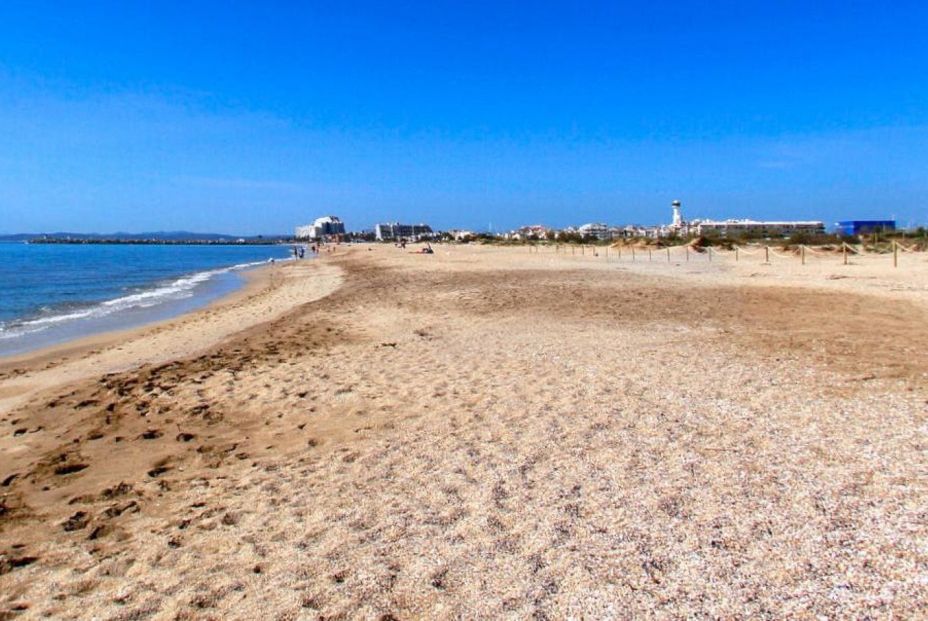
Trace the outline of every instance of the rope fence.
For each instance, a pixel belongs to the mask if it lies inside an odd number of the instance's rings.
[[[763,264],[771,264],[773,259],[780,261],[797,261],[804,266],[809,258],[818,262],[837,257],[847,266],[851,256],[872,261],[881,257],[891,257],[894,267],[899,267],[899,252],[914,255],[928,255],[925,251],[892,240],[888,252],[869,251],[862,245],[857,246],[843,242],[831,251],[800,244],[792,252],[769,246],[755,246],[749,247],[734,245],[729,249],[716,248],[711,246],[697,247],[686,245],[658,247],[612,246],[600,246],[581,244],[528,244],[529,253],[553,252],[556,256],[599,259],[608,263],[633,262],[647,262],[702,261],[711,262],[715,259],[738,262],[744,260],[757,261],[758,256]]]

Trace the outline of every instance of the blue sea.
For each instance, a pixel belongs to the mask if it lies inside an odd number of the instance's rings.
[[[16,354],[101,332],[132,327],[168,318],[200,307],[242,286],[242,271],[272,260],[287,259],[290,246],[206,245],[149,245],[89,244],[83,245],[0,243],[0,356]]]

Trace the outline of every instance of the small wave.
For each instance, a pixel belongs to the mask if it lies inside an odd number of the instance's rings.
[[[265,261],[238,264],[227,267],[199,272],[179,278],[170,282],[86,307],[30,319],[0,322],[0,340],[20,337],[42,331],[59,324],[83,319],[104,317],[120,311],[149,308],[165,302],[186,299],[192,297],[197,286],[207,282],[219,275],[243,270],[265,264]],[[46,306],[41,310],[49,310]]]

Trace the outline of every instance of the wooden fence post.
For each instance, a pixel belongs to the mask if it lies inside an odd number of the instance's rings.
[[[769,247],[765,246],[765,263],[769,263]]]
[[[843,242],[842,241],[843,260],[843,264],[846,265],[848,264],[847,249],[847,244]]]
[[[896,241],[895,240],[891,243],[893,244],[893,265],[895,269],[898,265],[898,245]]]
[[[801,252],[801,264],[805,266],[805,246],[801,244],[800,248]]]

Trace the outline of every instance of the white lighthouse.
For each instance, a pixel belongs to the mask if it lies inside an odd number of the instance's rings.
[[[678,229],[682,226],[683,222],[681,212],[681,201],[675,199],[672,203],[673,215],[672,222],[672,226]]]

